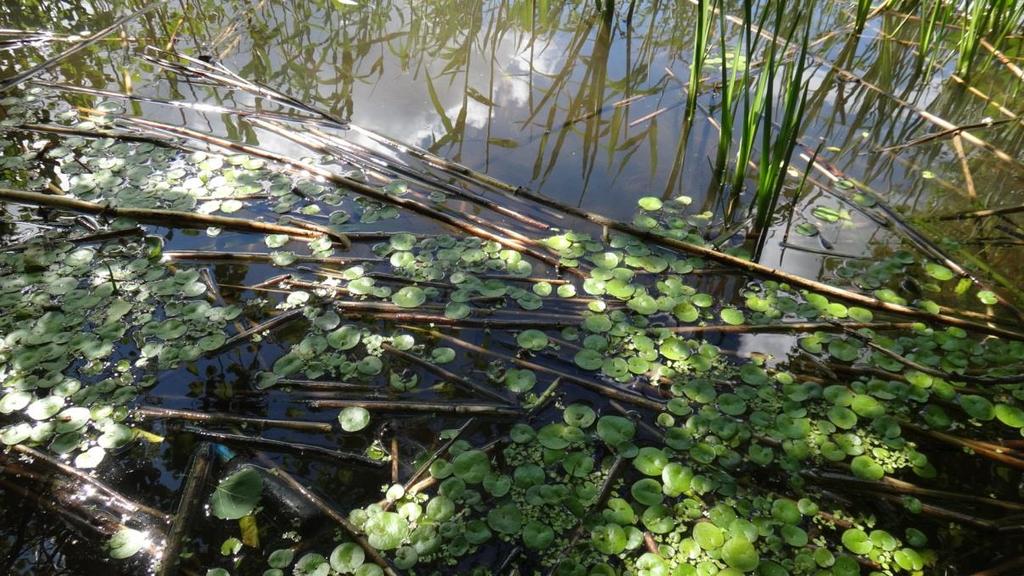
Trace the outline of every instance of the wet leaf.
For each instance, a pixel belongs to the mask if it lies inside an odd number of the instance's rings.
[[[235,472],[220,482],[212,494],[210,502],[212,514],[218,518],[226,520],[236,520],[250,514],[261,499],[263,486],[262,476],[254,468],[244,468]]]

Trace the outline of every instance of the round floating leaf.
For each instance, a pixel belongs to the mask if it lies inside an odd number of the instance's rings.
[[[694,475],[692,469],[676,462],[672,462],[665,465],[661,472],[663,492],[670,497],[677,497],[690,489],[692,479]]]
[[[546,347],[549,341],[548,336],[542,331],[534,329],[522,331],[517,337],[517,342],[522,348],[533,351],[538,351]]]
[[[924,265],[926,274],[939,281],[946,281],[951,279],[954,277],[954,273],[948,268],[936,263],[929,262]]]
[[[592,408],[584,404],[577,403],[567,406],[563,413],[563,418],[565,422],[571,426],[575,426],[584,430],[596,421],[596,415]]]
[[[1016,428],[1024,428],[1024,411],[1017,407],[1005,404],[997,404],[994,409],[994,414],[997,419],[1008,426]]]
[[[660,476],[668,463],[668,457],[663,450],[652,447],[642,447],[633,461],[634,467],[645,475],[652,476]]]
[[[326,338],[328,344],[334,348],[342,351],[351,349],[358,345],[362,336],[361,330],[357,327],[352,325],[344,325],[328,334]]]
[[[522,527],[522,516],[517,506],[510,504],[491,509],[487,516],[487,524],[495,531],[506,534],[514,534],[519,532]]]
[[[851,362],[857,359],[860,353],[860,347],[846,340],[838,339],[829,342],[828,350],[830,355],[839,360],[846,362]]]
[[[786,498],[780,498],[773,501],[772,506],[772,516],[781,523],[794,525],[800,522],[801,514],[796,502]]]
[[[566,425],[561,423],[551,423],[541,428],[538,432],[537,438],[540,444],[546,448],[553,450],[560,450],[569,446],[571,440],[577,436],[578,429]]]
[[[397,513],[391,512],[380,512],[370,517],[364,526],[370,545],[380,550],[391,550],[399,547],[408,536],[410,531],[410,527],[407,521]]]
[[[369,411],[361,407],[345,407],[339,414],[338,419],[342,429],[347,432],[356,432],[362,430],[369,424],[371,417]]]
[[[585,348],[576,353],[574,357],[574,361],[577,366],[586,370],[595,370],[600,369],[604,362],[604,356],[597,351]]]
[[[987,399],[978,395],[965,395],[960,398],[960,405],[968,415],[975,419],[985,421],[992,420],[996,415],[994,405]]]
[[[406,286],[394,293],[391,297],[393,303],[402,308],[415,308],[422,305],[426,299],[426,294],[423,289],[415,286]]]
[[[745,321],[745,316],[741,310],[734,308],[725,308],[720,311],[720,317],[726,324],[733,325],[742,325]]]
[[[551,527],[545,524],[535,520],[531,520],[522,528],[522,536],[524,544],[528,548],[536,550],[544,549],[550,546],[554,539],[555,535]]]
[[[302,357],[295,353],[289,353],[276,360],[273,366],[273,373],[279,377],[286,377],[299,371],[304,365],[306,361]]]
[[[725,541],[724,534],[721,529],[710,522],[703,521],[694,525],[693,530],[693,538],[700,548],[707,550],[714,550],[722,547]]]
[[[328,560],[321,555],[316,553],[307,553],[300,558],[296,563],[293,574],[296,576],[329,576],[331,568]]]
[[[273,568],[279,568],[279,569],[288,567],[292,562],[294,558],[294,551],[290,549],[285,548],[273,551],[268,558],[268,565]]]
[[[631,420],[623,417],[611,415],[606,415],[598,419],[596,428],[598,437],[611,447],[619,447],[631,441],[635,434],[636,430],[635,426]]]
[[[108,553],[111,558],[119,560],[128,558],[133,556],[149,543],[149,541],[145,533],[127,527],[123,527],[115,533],[107,543],[107,547]]]
[[[289,235],[283,234],[272,234],[265,237],[265,243],[267,247],[272,248],[279,248],[287,244],[290,239]]]
[[[993,305],[997,303],[998,299],[997,295],[993,292],[988,290],[980,290],[976,295],[978,300],[982,303],[986,305]]]
[[[618,554],[625,550],[628,540],[625,532],[622,527],[617,524],[610,523],[598,526],[591,531],[591,542],[595,549],[604,554],[609,555],[613,555]]]
[[[452,468],[454,475],[469,484],[476,484],[482,482],[491,469],[489,459],[486,453],[481,450],[468,450],[457,455],[452,462]]]
[[[880,480],[885,474],[884,468],[870,457],[865,455],[861,455],[854,458],[851,462],[851,469],[855,475],[861,478],[869,480]]]
[[[218,518],[226,520],[235,520],[250,514],[261,498],[263,485],[263,480],[260,474],[253,468],[242,468],[220,482],[211,497],[211,512]]]
[[[845,407],[839,406],[835,406],[828,410],[828,419],[840,429],[848,430],[857,424],[857,415],[851,410]]]
[[[728,566],[742,572],[749,572],[754,570],[759,565],[760,559],[758,554],[752,543],[747,538],[740,536],[729,539],[722,547],[722,558]]]
[[[21,410],[30,404],[33,398],[33,393],[21,390],[14,390],[0,398],[0,414],[9,414]]]
[[[867,534],[863,530],[855,528],[846,529],[841,538],[842,542],[847,549],[856,554],[864,555],[869,553],[875,547]]]
[[[119,423],[115,423],[107,426],[104,431],[97,439],[97,444],[101,447],[107,450],[115,450],[127,445],[135,439],[135,432],[129,427]]]
[[[27,408],[26,413],[29,417],[35,420],[45,420],[50,418],[59,412],[64,405],[65,401],[63,398],[51,395],[34,401]]]
[[[99,446],[94,446],[76,456],[74,463],[76,467],[82,469],[91,469],[97,467],[106,455],[106,450]]]
[[[651,196],[647,196],[639,199],[638,204],[643,210],[650,211],[656,211],[661,209],[663,205],[662,199],[655,197]]]
[[[510,390],[517,393],[524,393],[532,390],[536,384],[536,375],[533,371],[526,369],[509,369],[506,374],[505,379],[505,383]]]
[[[454,360],[456,356],[456,353],[454,349],[447,347],[441,347],[431,350],[431,361],[437,364],[445,364]]]
[[[657,480],[650,478],[644,478],[634,483],[631,487],[631,495],[640,503],[649,506],[660,504],[664,497],[662,490],[661,483]]]
[[[798,224],[795,228],[795,231],[799,234],[804,236],[811,237],[818,235],[819,230],[815,224],[807,222]]]
[[[332,552],[329,559],[329,563],[334,570],[342,574],[351,574],[363,564],[365,560],[365,552],[358,544],[351,542],[347,542],[337,546]],[[283,565],[278,567],[286,567],[290,562],[290,560]]]

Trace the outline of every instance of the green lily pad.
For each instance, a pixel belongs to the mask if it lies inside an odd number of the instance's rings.
[[[745,316],[741,310],[733,308],[725,308],[720,311],[720,317],[726,324],[733,325],[742,325],[745,321]]]
[[[415,308],[420,306],[426,301],[426,294],[423,289],[415,286],[406,286],[394,293],[391,297],[392,302],[402,308]]]
[[[150,542],[146,534],[140,531],[125,527],[123,527],[115,533],[107,543],[107,550],[110,557],[117,560],[122,560],[133,556]]]
[[[521,332],[517,337],[517,342],[522,348],[533,351],[538,351],[546,347],[549,342],[548,336],[543,331],[532,329]]]
[[[487,520],[488,526],[499,533],[508,534],[514,534],[519,533],[522,528],[522,515],[517,506],[513,504],[506,504],[492,509],[491,509],[487,516]]]
[[[362,430],[369,424],[371,417],[369,411],[361,407],[346,407],[338,414],[338,419],[342,429],[347,432],[356,432]]]

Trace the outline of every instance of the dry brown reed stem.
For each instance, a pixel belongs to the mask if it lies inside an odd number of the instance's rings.
[[[1010,119],[1005,119],[1001,120],[985,120],[956,126],[927,134],[921,137],[903,143],[875,149],[879,152],[893,152],[907,148],[932,142],[946,138],[959,136],[961,133],[973,130],[990,128],[1003,125],[1011,121]]]
[[[270,318],[230,337],[219,347],[206,353],[207,356],[212,356],[240,342],[248,340],[254,335],[264,331],[273,329],[280,326],[302,317],[302,309],[296,308]],[[252,287],[245,287],[245,289],[255,290],[258,288]],[[267,288],[260,288],[257,290],[272,290]]]
[[[123,525],[116,523],[109,518],[93,513],[92,517],[82,516],[82,512],[90,512],[86,510],[69,508],[65,502],[60,502],[51,497],[45,497],[10,480],[0,480],[0,488],[18,495],[32,502],[45,511],[66,521],[85,534],[93,534],[107,538],[111,537]],[[153,552],[151,546],[147,552]]]
[[[97,478],[62,462],[49,455],[18,443],[11,448],[27,458],[40,461],[61,472],[88,484],[117,503],[128,512],[140,511],[154,518],[164,522],[170,521],[170,516],[161,511],[130,499]]]
[[[989,41],[984,38],[980,38],[980,45],[991,54],[1015,76],[1024,82],[1024,71],[1012,61],[1002,52],[992,45]]]
[[[653,243],[692,254],[753,273],[782,281],[792,285],[878,310],[961,328],[987,334],[1024,341],[1024,334],[1016,331],[971,321],[945,314],[934,314],[907,306],[885,302],[872,297],[792,274],[703,246],[663,236],[627,223],[617,221],[604,216],[566,205],[540,195],[521,189],[520,193],[538,202],[564,211],[574,216],[585,219],[597,224],[618,230]]]
[[[1007,207],[979,210],[946,215],[935,218],[940,221],[961,220],[974,219],[1013,214],[1024,212],[1024,205],[1016,205]]]
[[[207,442],[202,442],[195,451],[189,471],[178,501],[178,505],[166,542],[161,558],[160,566],[157,572],[157,576],[174,576],[178,571],[183,541],[205,499],[201,493],[207,483],[214,463],[212,445]]]
[[[352,407],[359,407],[374,411],[400,413],[407,412],[424,412],[438,414],[463,415],[480,415],[500,417],[517,417],[522,415],[522,410],[506,405],[470,404],[410,401],[356,399],[326,399],[306,401],[311,408],[321,409],[326,408],[330,409]]]
[[[809,162],[811,166],[833,181],[844,179],[852,183],[862,192],[874,200],[878,209],[886,216],[886,221],[891,223],[902,232],[905,237],[927,256],[938,261],[958,275],[969,279],[982,288],[991,289],[987,283],[960,265],[945,254],[941,248],[923,234],[914,226],[907,222],[901,214],[889,207],[884,196],[865,184],[844,174],[837,166],[818,160],[807,151],[799,156]],[[1024,319],[1024,313],[1007,299],[993,290],[999,303],[1010,309],[1019,318]],[[845,196],[827,187],[822,189],[853,206],[858,204],[849,201]],[[858,208],[862,213],[870,216],[871,212]]]
[[[470,417],[465,423],[456,430],[454,434],[450,437],[435,450],[428,459],[423,462],[403,484],[403,492],[409,493],[412,488],[430,468],[432,464],[445,454],[448,450],[475,421],[475,417]],[[377,503],[385,510],[389,509],[393,504],[393,502],[385,499]]]
[[[496,328],[517,330],[530,328],[545,329],[554,329],[580,325],[581,318],[564,319],[546,318],[527,319],[469,318],[454,319],[443,315],[436,315],[410,312],[368,311],[364,309],[343,308],[338,311],[347,315],[363,316],[383,321],[407,323],[411,322],[449,326],[488,329]]]
[[[974,451],[977,455],[1020,470],[1024,470],[1024,460],[1008,454],[999,447],[988,443],[963,438],[938,431],[921,428],[909,422],[900,420],[900,427],[906,428],[918,434],[926,436],[938,441]]]
[[[388,560],[374,547],[370,544],[356,526],[351,523],[348,519],[298,481],[292,476],[281,468],[273,468],[269,472],[278,477],[313,505],[325,515],[339,525],[364,551],[369,558],[382,569],[386,576],[398,576],[397,572]]]
[[[176,420],[217,424],[249,425],[260,429],[269,427],[295,430],[309,432],[321,432],[328,433],[332,431],[332,424],[325,422],[314,422],[294,420],[283,420],[259,418],[212,412],[203,412],[147,406],[140,406],[135,409],[135,414],[143,418]]]
[[[374,385],[366,384],[361,384],[342,382],[294,379],[279,379],[276,384],[280,387],[290,387],[308,390],[321,391],[350,391],[355,392],[370,391],[375,389]]]
[[[413,354],[398,349],[386,343],[381,346],[384,351],[405,361],[416,365],[446,381],[462,388],[467,391],[473,392],[489,398],[507,404],[511,403],[509,399],[503,395],[460,376],[434,363]]]
[[[15,75],[0,81],[0,92],[3,92],[47,70],[71,57],[108,36],[125,24],[144,14],[163,6],[163,2],[154,2],[132,13],[117,19],[109,26],[98,31],[94,34],[41,63],[31,67]]]
[[[627,461],[621,454],[616,456],[609,469],[606,477],[603,482],[597,499],[586,514],[578,521],[569,541],[562,549],[559,558],[567,558],[570,552],[576,545],[585,532],[585,519],[591,513],[602,510],[610,497],[616,483]],[[558,561],[546,574],[555,574],[562,561]]]
[[[1024,341],[1024,333],[984,323],[974,322],[946,314],[934,314],[907,306],[885,302],[865,295],[829,285],[746,260],[706,247],[662,236],[638,227],[558,202],[554,200],[531,192],[521,187],[516,187],[456,163],[446,160],[424,150],[401,144],[380,135],[359,129],[376,140],[460,176],[488,186],[496,190],[526,197],[540,204],[567,214],[593,222],[608,228],[612,228],[664,246],[686,252],[753,273],[777,279],[801,287],[875,309],[988,334]],[[900,220],[905,231],[915,243],[925,242],[926,246],[932,245],[922,236]],[[831,178],[837,178],[824,163],[815,162],[814,166]],[[960,266],[939,254],[932,255],[940,257],[958,273],[967,274]],[[950,124],[945,128],[957,128]]]
[[[399,173],[399,175],[424,181],[428,185],[452,194],[462,199],[523,223],[534,228],[544,230],[549,228],[550,224],[528,216],[519,211],[503,206],[485,197],[433,178],[426,179],[423,174],[391,162],[385,162],[388,168]],[[365,154],[366,150],[357,145],[326,133],[314,127],[310,127],[311,132],[323,141],[343,148],[354,154]],[[363,156],[364,161],[375,163],[384,160],[378,157],[370,158]],[[262,122],[257,125],[263,126],[267,122]]]
[[[211,145],[265,159],[308,173],[363,195],[385,203],[393,204],[459,229],[474,236],[497,242],[508,248],[520,251],[557,269],[560,265],[559,260],[549,254],[535,250],[515,240],[474,225],[452,215],[433,208],[413,199],[393,195],[355,180],[300,160],[279,155],[264,149],[243,144],[201,133],[190,129],[137,118],[122,118],[121,121],[131,126],[166,132],[187,137]],[[582,277],[586,274],[569,267],[568,272]]]
[[[283,441],[240,434],[217,432],[187,426],[182,428],[183,432],[189,433],[208,440],[226,444],[253,446],[267,451],[296,454],[301,457],[315,458],[337,464],[357,464],[374,467],[383,467],[383,462],[369,458],[360,454],[334,450],[319,446],[295,442]]]
[[[478,346],[467,341],[437,331],[415,326],[405,325],[406,329],[422,332],[476,353],[507,361],[524,368],[553,375],[565,381],[570,382],[612,399],[616,399],[646,408],[659,411],[664,407],[662,403],[597,381],[584,378],[567,373],[539,364],[504,354]]]
[[[249,232],[256,232],[268,234],[284,234],[295,237],[304,238],[318,237],[319,233],[306,229],[246,219],[159,209],[121,208],[60,196],[0,188],[0,201],[6,201],[110,217],[122,217],[150,224],[175,227],[198,228],[216,227]],[[333,232],[332,238],[340,242],[345,236]]]
[[[240,252],[173,250],[163,252],[162,256],[166,259],[173,260],[212,261],[221,262],[243,262],[274,263],[270,254],[250,252]],[[296,255],[294,260],[298,262],[337,266],[347,266],[355,263],[378,262],[383,260],[376,257],[357,257],[343,258]]]
[[[811,332],[815,331],[832,332],[847,329],[896,330],[908,330],[914,328],[915,323],[905,322],[847,322],[843,323],[829,322],[782,322],[771,324],[721,325],[702,325],[669,327],[665,330],[678,334],[726,333],[733,334],[758,333]]]
[[[827,482],[840,484],[873,492],[885,492],[960,501],[1017,511],[1024,511],[1024,503],[1013,502],[969,494],[932,489],[887,476],[878,481],[867,480],[845,474],[823,471],[805,471],[800,474],[812,482]]]
[[[850,326],[842,325],[843,331],[862,342],[870,348],[914,370],[950,381],[957,381],[975,384],[1012,384],[1024,382],[1024,374],[1004,377],[981,377],[968,374],[958,374],[950,373],[923,365],[885,347],[875,343],[865,336],[853,331]]]

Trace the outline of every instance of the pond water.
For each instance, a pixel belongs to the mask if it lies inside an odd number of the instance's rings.
[[[399,573],[588,574],[974,574],[1021,573],[1020,514],[1024,507],[1020,322],[1023,232],[1015,213],[947,220],[941,216],[1024,203],[1018,29],[1000,40],[998,59],[982,49],[968,79],[955,70],[962,20],[953,11],[923,58],[918,52],[932,3],[890,4],[855,34],[849,2],[797,2],[782,18],[809,18],[806,104],[785,187],[760,235],[755,224],[756,170],[737,188],[715,168],[722,115],[721,64],[743,46],[742,3],[720,6],[734,19],[714,26],[695,115],[686,119],[697,5],[688,1],[588,2],[463,0],[415,2],[183,0],[144,13],[113,34],[0,96],[0,188],[49,193],[59,189],[87,201],[307,226],[304,241],[208,223],[151,222],[138,234],[123,222],[7,205],[2,227],[0,440],[11,447],[1,461],[0,572],[24,574],[166,573],[168,541],[180,574],[376,574],[369,548],[380,549]],[[0,5],[0,81],[64,51],[143,2],[22,2]],[[735,257],[872,298],[878,307],[830,293],[826,298],[745,270]],[[717,251],[707,258],[630,230],[661,234]],[[324,507],[351,519],[371,545],[355,544]],[[29,448],[86,471],[103,484],[58,469]],[[318,234],[325,228],[352,237],[350,250]],[[587,222],[580,210],[639,228]],[[762,75],[764,38],[749,68]],[[415,473],[440,446],[444,451],[428,472]],[[771,4],[758,3],[752,12],[772,20]],[[438,481],[412,491],[410,476]],[[804,321],[805,328],[749,328]],[[202,135],[249,146],[229,149]],[[386,495],[397,514],[374,507]],[[779,52],[790,62],[799,42]]]

